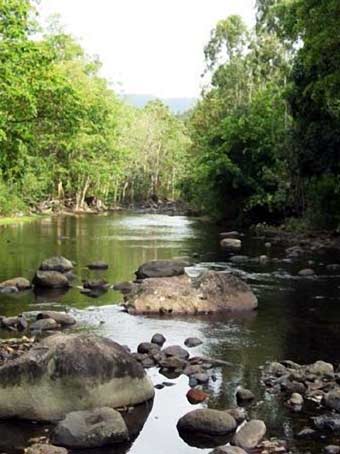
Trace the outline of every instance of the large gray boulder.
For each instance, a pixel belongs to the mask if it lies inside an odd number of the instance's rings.
[[[66,275],[58,271],[42,271],[38,270],[35,275],[33,282],[36,287],[54,289],[63,288],[67,288],[70,286],[69,281]]]
[[[186,262],[174,260],[155,260],[146,263],[140,266],[136,273],[136,277],[139,279],[168,277],[179,276],[184,274],[184,267],[188,266],[188,263]]]
[[[235,311],[250,311],[257,308],[257,298],[248,285],[238,277],[230,273],[222,272],[208,271],[201,277],[199,282],[193,285],[189,277],[185,275],[168,278],[146,279],[131,292],[125,299],[125,307],[128,312],[134,314],[189,314],[193,315]]]
[[[55,256],[57,257],[52,257],[47,259],[42,262],[39,268],[40,270],[45,271],[57,271],[63,273],[65,273],[72,270],[73,266],[72,262],[64,257],[60,256]]]
[[[108,407],[112,408],[128,406],[133,406],[153,398],[154,394],[153,386],[140,364],[120,345],[108,339],[91,334],[75,334],[69,335],[57,334],[47,338],[40,343],[33,346],[31,350],[18,358],[7,362],[0,369],[0,418],[19,418],[28,420],[47,421],[55,421],[63,418],[72,411],[89,410],[100,407]]]
[[[59,422],[52,435],[53,442],[59,445],[71,448],[98,448],[127,441],[129,438],[128,430],[124,420],[119,412],[111,408],[105,407],[87,411],[79,411],[68,414],[65,419]]]

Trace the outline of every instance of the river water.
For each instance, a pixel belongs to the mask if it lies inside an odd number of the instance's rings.
[[[326,272],[326,264],[334,261],[334,255],[315,257],[316,278],[299,278],[296,273],[307,263],[287,262],[283,250],[274,247],[268,254],[280,260],[263,265],[250,262],[243,265],[241,272],[258,296],[259,308],[257,312],[241,316],[187,317],[177,318],[133,316],[122,312],[118,303],[122,301],[120,294],[110,291],[96,300],[82,294],[76,286],[65,293],[0,295],[0,314],[10,315],[50,308],[71,310],[79,322],[79,329],[89,330],[108,337],[133,349],[142,341],[149,341],[154,333],[161,332],[167,339],[167,344],[183,344],[186,337],[199,337],[203,342],[202,346],[189,350],[194,355],[204,354],[233,363],[231,367],[217,370],[216,381],[209,384],[207,391],[210,395],[208,407],[224,409],[235,405],[235,389],[239,384],[254,391],[258,402],[249,409],[250,415],[266,421],[269,436],[276,436],[288,440],[293,452],[320,453],[324,444],[338,440],[331,439],[309,442],[296,440],[295,434],[308,423],[308,414],[293,414],[275,397],[265,392],[259,382],[260,368],[266,361],[290,359],[297,362],[308,363],[321,359],[339,364],[338,348],[340,340],[340,276]],[[0,227],[0,281],[16,276],[32,277],[42,260],[53,255],[63,255],[76,263],[75,271],[81,284],[82,279],[102,277],[113,283],[132,279],[139,265],[150,260],[189,256],[195,261],[222,268],[230,266],[229,257],[219,249],[218,227],[185,217],[123,213],[110,215],[47,218],[33,223]],[[94,451],[99,454],[151,454],[183,454],[206,453],[211,451],[188,446],[177,434],[176,425],[179,418],[194,408],[186,399],[188,379],[184,376],[174,380],[167,380],[152,368],[149,372],[155,384],[170,381],[175,384],[156,391],[153,407],[141,432],[134,442],[126,447]],[[0,427],[0,450],[9,454],[20,453],[31,437],[43,435],[46,427],[18,422],[1,422]],[[267,253],[262,239],[245,234],[242,253],[254,257]],[[102,272],[90,272],[85,265],[94,260],[103,260],[109,264],[109,270]],[[9,334],[0,333],[3,338]]]

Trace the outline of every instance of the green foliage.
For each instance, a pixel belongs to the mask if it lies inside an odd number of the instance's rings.
[[[286,199],[288,187],[285,181],[286,167],[283,159],[286,131],[290,121],[287,112],[287,107],[283,94],[285,89],[288,67],[283,47],[277,38],[266,33],[257,35],[247,30],[240,18],[236,20],[233,15],[230,20],[219,22],[206,49],[215,49],[208,56],[208,65],[211,69],[212,54],[215,62],[212,77],[212,85],[194,111],[190,120],[191,134],[193,139],[192,154],[195,172],[185,184],[186,196],[199,207],[209,211],[218,217],[245,218],[256,212],[271,213],[282,209]],[[229,36],[229,29],[226,25],[221,33],[221,25],[232,24],[232,45],[228,51],[223,46]],[[227,54],[227,58],[223,58],[219,53]]]
[[[75,209],[83,209],[88,195],[110,204],[128,201],[147,198],[151,193],[164,197],[178,197],[177,182],[183,171],[183,159],[188,141],[185,135],[183,123],[172,116],[162,104],[156,102],[142,110],[130,108],[122,103],[110,87],[108,82],[99,76],[100,63],[95,59],[88,57],[78,43],[69,35],[65,33],[55,17],[46,30],[38,30],[33,2],[26,0],[0,0],[0,169],[2,175],[1,186],[0,214],[14,212],[26,205],[34,205],[46,199],[57,199],[61,205],[65,199],[72,200]],[[8,197],[14,187],[16,196]]]

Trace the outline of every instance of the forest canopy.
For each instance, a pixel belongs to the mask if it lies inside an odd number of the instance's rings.
[[[206,60],[205,81],[209,79],[196,106],[183,117],[176,116],[160,101],[153,101],[141,109],[126,105],[100,73],[100,62],[86,53],[76,40],[54,22],[44,29],[40,28],[34,1],[25,0],[0,0],[0,215],[28,210],[45,200],[54,201],[57,206],[69,205],[78,210],[84,208],[88,197],[95,197],[109,207],[133,204],[153,197],[174,200],[182,199],[199,211],[221,219],[249,223],[263,221],[280,224],[288,218],[301,219],[305,226],[336,228],[340,222],[340,5],[336,0],[256,0],[256,25],[250,29],[239,16],[232,15],[217,23],[203,52]]]

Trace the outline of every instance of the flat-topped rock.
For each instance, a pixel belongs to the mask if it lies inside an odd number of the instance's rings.
[[[154,397],[153,385],[140,364],[122,347],[109,339],[90,334],[57,334],[49,337],[40,343],[35,344],[29,351],[18,358],[7,362],[0,369],[0,418],[16,418],[39,421],[55,421],[63,418],[72,411],[90,410],[100,407],[108,407],[113,408],[138,405]]]
[[[64,312],[52,311],[42,311],[37,314],[37,320],[47,319],[51,319],[53,320],[61,326],[64,327],[72,326],[72,325],[76,324],[76,322],[75,318],[68,314]]]
[[[139,279],[155,278],[170,277],[182,275],[184,274],[184,268],[189,265],[187,262],[176,260],[155,260],[146,263],[140,266],[136,273],[136,277]]]
[[[56,256],[47,259],[42,262],[39,268],[40,270],[45,271],[57,271],[63,273],[67,272],[73,269],[73,265],[72,262],[64,257],[60,256]]]
[[[257,298],[248,285],[238,277],[230,273],[222,272],[208,271],[201,278],[198,286],[193,286],[190,278],[185,275],[168,278],[146,279],[131,292],[126,298],[126,302],[125,307],[129,313],[138,314],[152,313],[157,314],[204,314],[235,311],[250,311],[257,308]]]
[[[59,445],[74,448],[98,448],[124,442],[128,440],[129,436],[126,424],[120,413],[112,408],[105,407],[87,411],[79,411],[68,414],[64,420],[59,422],[52,435],[53,442]]]
[[[22,291],[27,290],[31,288],[31,284],[30,281],[25,278],[21,277],[11,279],[7,280],[0,283],[0,292],[4,292],[7,289],[13,289],[15,293],[15,291]]]

